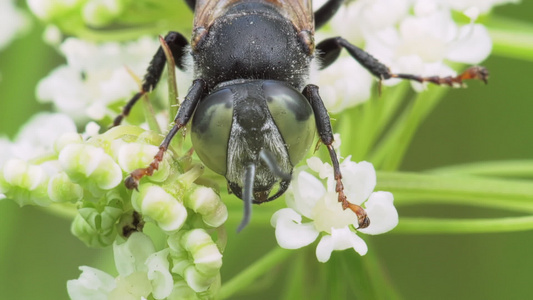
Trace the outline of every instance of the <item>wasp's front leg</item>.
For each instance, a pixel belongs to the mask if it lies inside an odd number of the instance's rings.
[[[343,209],[350,209],[357,215],[359,228],[367,228],[370,224],[370,220],[367,215],[365,210],[360,206],[349,202],[344,192],[344,188],[342,182],[342,176],[338,159],[335,151],[332,145],[334,141],[329,115],[319,94],[317,86],[310,84],[305,87],[302,93],[309,101],[314,113],[316,122],[317,129],[321,142],[326,145],[331,159],[334,172],[334,178],[336,182],[336,191],[338,194],[338,201],[342,203]]]
[[[159,150],[151,164],[145,168],[137,169],[130,174],[125,180],[125,184],[128,189],[136,189],[140,180],[145,176],[151,176],[159,167],[159,165],[163,159],[164,154],[167,150],[172,139],[179,130],[186,125],[192,116],[197,105],[200,99],[204,97],[207,89],[207,85],[204,80],[200,79],[194,80],[192,85],[174,120],[174,124],[173,126],[159,147]]]
[[[152,91],[157,85],[159,81],[167,60],[162,47],[159,47],[151,62],[150,63],[143,80],[141,90],[132,97],[123,108],[122,112],[114,119],[113,126],[117,126],[120,125],[124,118],[128,116],[131,110],[138,100],[144,95]],[[171,51],[176,65],[180,70],[185,70],[185,65],[183,61],[185,54],[185,49],[189,44],[186,38],[178,32],[169,32],[164,39]]]

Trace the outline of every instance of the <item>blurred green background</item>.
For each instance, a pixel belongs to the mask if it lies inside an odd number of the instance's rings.
[[[533,232],[455,235],[422,235],[388,234],[381,236],[366,237],[371,252],[376,252],[379,261],[389,279],[404,299],[533,299]],[[494,55],[482,64],[490,70],[491,75],[488,87],[473,81],[468,89],[450,90],[446,97],[419,129],[402,165],[401,170],[415,171],[453,164],[491,160],[533,159],[533,117],[533,86],[531,82],[533,62]],[[67,299],[66,280],[77,278],[79,274],[78,265],[89,265],[113,273],[110,250],[88,249],[69,232],[70,221],[50,214],[39,208],[30,207],[19,208],[14,202],[2,200],[0,204],[0,299]],[[50,108],[35,101],[35,88],[37,82],[56,66],[63,63],[63,58],[41,41],[42,28],[35,21],[32,30],[0,52],[0,133],[12,137],[33,113]],[[269,224],[261,224],[252,221],[252,225],[236,237],[231,229],[222,272],[223,280],[227,280],[275,246],[274,233]],[[443,216],[450,217],[473,216],[497,216],[499,212],[450,207],[400,207],[400,223],[402,216]],[[496,8],[492,14],[526,21],[533,22],[533,1],[524,1],[521,5],[509,5]],[[239,298],[270,299],[277,298],[281,288],[264,287],[258,283],[257,294],[243,295]],[[273,275],[275,284],[280,285],[286,278],[282,269]],[[239,201],[233,197],[227,201]]]

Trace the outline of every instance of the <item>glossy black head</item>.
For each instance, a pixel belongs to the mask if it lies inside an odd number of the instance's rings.
[[[313,111],[308,101],[303,95],[286,83],[270,80],[239,80],[222,84],[198,104],[192,123],[192,141],[197,153],[206,166],[216,172],[225,176],[232,192],[242,199],[246,192],[244,188],[246,168],[251,165],[255,166],[253,177],[253,203],[260,203],[272,200],[280,196],[288,187],[293,167],[303,158],[312,143],[315,132],[315,123]],[[280,184],[278,191],[271,196],[271,191],[276,184]]]

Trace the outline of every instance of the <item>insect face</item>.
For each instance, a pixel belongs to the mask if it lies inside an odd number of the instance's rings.
[[[273,200],[282,194],[288,187],[293,166],[301,160],[311,145],[315,132],[315,121],[313,112],[308,100],[300,93],[286,83],[272,80],[236,80],[221,85],[208,96],[199,102],[192,121],[192,142],[200,159],[212,170],[226,177],[231,191],[242,199],[245,178],[244,171],[248,165],[255,165],[255,175],[252,179],[253,185],[254,204]],[[272,188],[278,181],[281,187],[273,196],[269,196]]]

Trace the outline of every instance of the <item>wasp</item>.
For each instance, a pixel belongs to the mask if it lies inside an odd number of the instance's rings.
[[[344,2],[340,0],[330,0],[313,13],[311,0],[186,0],[187,5],[194,11],[193,31],[190,41],[178,32],[169,32],[164,39],[171,51],[177,67],[182,70],[186,69],[185,58],[192,56],[195,79],[179,109],[172,127],[161,144],[158,152],[149,166],[133,171],[125,182],[127,188],[134,189],[142,177],[151,175],[157,169],[175,134],[190,122],[193,147],[204,164],[227,179],[228,190],[244,201],[244,217],[237,230],[244,228],[250,219],[252,203],[259,204],[279,198],[289,187],[293,168],[306,154],[317,132],[321,143],[327,147],[332,163],[338,196],[343,208],[352,210],[357,216],[360,229],[369,226],[370,221],[364,209],[349,202],[343,191],[342,176],[337,155],[333,148],[333,132],[328,113],[321,98],[318,86],[308,83],[311,62],[318,59],[321,70],[334,63],[343,49],[379,80],[395,78],[450,85],[460,84],[467,79],[479,79],[486,82],[489,73],[482,67],[471,67],[457,77],[425,77],[408,74],[395,74],[371,55],[341,37],[329,38],[315,44],[314,31],[327,23]],[[149,65],[140,91],[127,104],[113,123],[118,126],[138,99],[155,88],[166,64],[165,51],[160,47]]]

